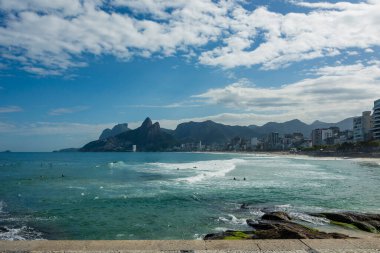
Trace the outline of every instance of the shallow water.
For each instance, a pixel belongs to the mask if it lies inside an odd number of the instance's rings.
[[[1,153],[0,158],[0,239],[196,239],[207,233],[232,229],[248,229],[244,219],[258,219],[265,210],[281,210],[288,211],[292,217],[312,226],[331,228],[327,221],[307,216],[306,212],[347,210],[380,213],[380,166],[378,161],[367,161],[344,159],[322,159],[265,155],[232,154],[180,153]],[[242,203],[249,203],[249,209],[239,209]]]

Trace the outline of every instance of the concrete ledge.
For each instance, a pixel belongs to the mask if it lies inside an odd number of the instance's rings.
[[[293,252],[306,253],[329,252],[373,252],[380,253],[380,238],[375,238],[371,239],[350,239],[318,240],[316,239],[312,240],[308,239],[304,240],[234,240],[228,241],[224,240],[220,241],[216,240],[210,241],[192,240],[194,241],[178,240],[112,240],[66,241],[62,240],[52,241],[0,241],[0,252],[138,252],[142,253],[159,252],[176,252],[180,253],[205,252],[209,253],[214,252]]]

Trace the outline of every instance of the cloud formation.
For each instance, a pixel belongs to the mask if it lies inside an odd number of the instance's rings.
[[[4,107],[0,107],[0,113],[7,113],[20,112],[24,110],[21,107],[17,106],[6,106]],[[0,87],[1,90],[3,88],[1,87]]]
[[[341,2],[336,3],[291,1],[291,4],[300,6],[308,10],[302,13],[289,13],[283,14],[272,11],[265,7],[261,7],[251,10],[240,0],[221,0],[217,1],[207,0],[178,1],[160,0],[62,0],[50,1],[38,0],[0,0],[0,9],[5,13],[0,21],[0,57],[6,62],[21,62],[22,70],[39,75],[59,75],[67,69],[86,66],[85,54],[98,56],[112,55],[122,60],[128,60],[134,57],[164,57],[173,55],[192,56],[202,64],[230,68],[241,66],[261,65],[265,69],[284,67],[293,62],[341,54],[342,51],[360,48],[370,53],[371,47],[380,46],[380,0],[370,0],[357,3]]]
[[[248,117],[252,119],[254,115],[258,118],[260,122],[283,120],[288,120],[296,118],[309,122],[319,119],[327,121],[334,121],[357,115],[364,110],[370,110],[373,104],[373,101],[380,98],[379,79],[380,81],[380,62],[374,61],[367,64],[359,63],[351,65],[341,66],[333,66],[325,67],[313,70],[311,74],[317,77],[306,79],[279,87],[268,88],[256,87],[244,79],[222,88],[211,89],[201,94],[193,96],[198,99],[203,99],[205,104],[216,105],[241,110],[249,114]]]
[[[89,107],[87,106],[76,106],[74,107],[58,108],[50,110],[48,115],[57,116],[65,114],[70,114],[83,111],[89,109]]]

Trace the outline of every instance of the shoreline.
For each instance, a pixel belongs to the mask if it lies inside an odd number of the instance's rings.
[[[349,153],[323,152],[313,153],[307,152],[291,153],[288,151],[258,151],[260,152],[254,151],[249,151],[245,152],[241,151],[202,151],[190,152],[193,153],[198,153],[221,154],[228,154],[251,155],[274,156],[288,157],[291,158],[314,158],[318,159],[319,158],[325,160],[353,160],[372,161],[376,161],[380,162],[380,154],[357,153],[353,153],[347,154]]]

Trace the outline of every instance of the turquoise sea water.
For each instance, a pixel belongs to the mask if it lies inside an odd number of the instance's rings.
[[[378,161],[320,159],[300,157],[289,157],[269,155],[236,154],[176,153],[0,153],[0,239],[196,239],[205,234],[230,229],[248,229],[245,223],[246,218],[257,219],[263,214],[263,210],[286,210],[295,218],[319,226],[329,225],[322,219],[315,219],[305,213],[326,210],[331,211],[348,210],[380,213],[380,166]],[[240,209],[242,202],[250,205],[250,209]]]

